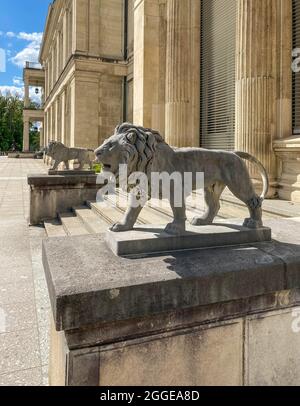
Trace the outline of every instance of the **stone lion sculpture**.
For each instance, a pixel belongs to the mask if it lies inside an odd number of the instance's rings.
[[[79,163],[79,170],[83,169],[85,164],[89,165],[89,168],[92,169],[94,159],[95,159],[94,151],[92,150],[81,148],[72,148],[66,147],[62,142],[51,141],[46,148],[46,155],[53,159],[54,163],[51,169],[56,170],[60,163],[64,162],[66,169],[69,169],[69,160],[77,160]]]
[[[103,143],[99,148],[95,150],[96,160],[102,164],[105,171],[109,171],[118,177],[119,164],[128,164],[128,176],[134,172],[144,172],[150,181],[152,172],[165,172],[169,174],[179,171],[182,175],[186,172],[192,172],[193,178],[193,190],[196,185],[195,179],[197,172],[204,172],[204,191],[207,210],[202,217],[195,217],[190,224],[197,226],[207,225],[212,223],[220,208],[219,199],[226,185],[234,195],[248,206],[250,217],[244,220],[244,226],[251,228],[258,228],[262,226],[262,211],[261,207],[269,186],[268,176],[264,167],[257,159],[245,152],[231,152],[219,150],[210,150],[199,148],[173,148],[167,144],[158,132],[146,128],[135,126],[128,122],[116,127],[114,134]],[[176,208],[172,197],[174,190],[170,190],[170,203],[174,217],[174,221],[167,225],[165,231],[170,234],[180,235],[185,229],[186,217],[185,203]],[[132,229],[142,209],[142,205],[138,207],[128,207],[122,222],[114,224],[111,228],[112,231],[126,231]],[[244,159],[257,165],[263,179],[263,191],[261,197],[256,194]]]

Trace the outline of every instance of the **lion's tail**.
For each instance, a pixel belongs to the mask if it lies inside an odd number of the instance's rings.
[[[263,191],[260,197],[260,198],[262,202],[265,198],[267,194],[269,187],[269,180],[267,172],[265,168],[260,161],[253,156],[248,153],[239,151],[235,151],[234,153],[241,158],[255,164],[258,168],[260,172],[262,178],[263,184]]]

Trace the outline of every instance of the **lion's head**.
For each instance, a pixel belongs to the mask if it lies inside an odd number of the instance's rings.
[[[160,134],[156,131],[141,127],[139,127],[129,123],[124,123],[116,127],[114,134],[110,138],[106,139],[102,145],[95,150],[97,161],[103,165],[103,169],[112,173],[117,176],[120,164],[127,164],[128,168],[128,176],[134,172],[143,172],[150,176],[151,164],[155,153],[156,147],[158,143],[164,143],[164,141]]]
[[[47,155],[51,157],[52,158],[54,158],[58,151],[64,149],[64,144],[60,143],[62,142],[50,141],[49,145],[47,147]]]

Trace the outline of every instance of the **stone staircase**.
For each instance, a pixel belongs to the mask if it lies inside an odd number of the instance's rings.
[[[117,204],[115,205],[112,196],[107,197],[104,202],[92,202],[88,201],[85,206],[73,207],[71,211],[66,213],[58,213],[57,219],[45,221],[44,224],[48,237],[75,236],[101,233],[105,232],[110,225],[122,219],[127,206],[127,202],[126,195],[119,190]],[[138,219],[138,224],[166,224],[172,221],[172,213],[168,202],[151,200],[143,209]],[[264,201],[264,219],[269,219],[289,217],[300,217],[300,204],[292,204],[288,202],[273,200]],[[221,208],[217,220],[221,221],[227,219],[242,219],[248,216],[248,211],[245,205],[229,193],[225,192],[221,202]],[[192,202],[187,200],[187,215],[188,219],[201,215],[203,211],[194,207]]]

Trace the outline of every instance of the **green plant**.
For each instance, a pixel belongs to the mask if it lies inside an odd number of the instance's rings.
[[[102,171],[102,165],[98,163],[94,163],[96,164],[93,164],[93,170],[97,173],[101,173]]]

